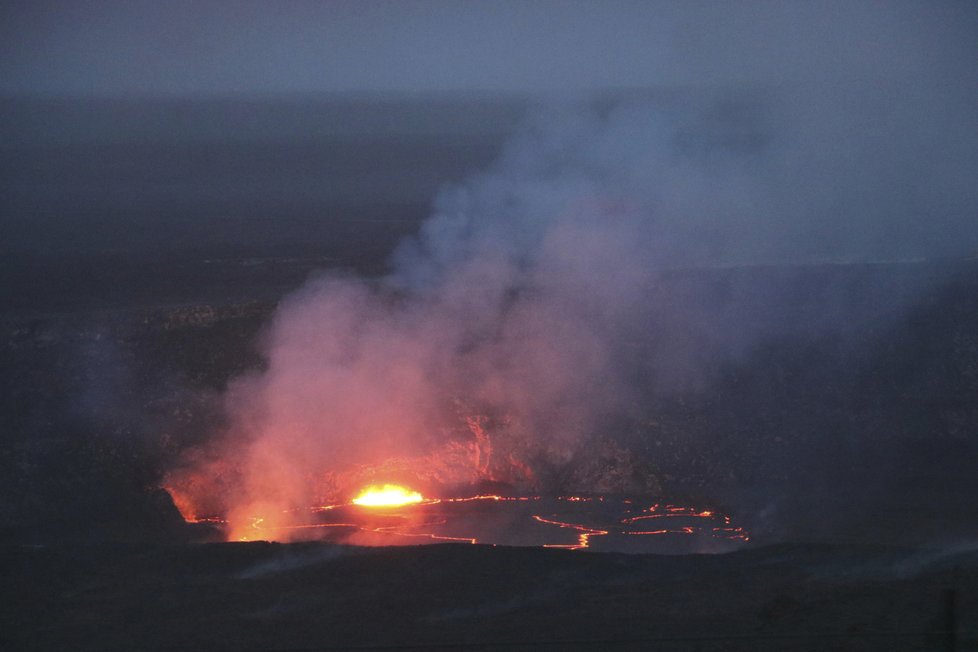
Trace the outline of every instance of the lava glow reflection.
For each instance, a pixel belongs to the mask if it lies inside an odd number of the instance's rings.
[[[386,484],[382,486],[371,486],[362,491],[359,495],[352,500],[352,504],[369,507],[388,507],[419,503],[424,500],[421,494],[417,492],[398,485]]]

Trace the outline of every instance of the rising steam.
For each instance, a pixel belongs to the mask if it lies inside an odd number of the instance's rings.
[[[267,369],[236,380],[228,391],[229,431],[185,468],[172,473],[170,484],[239,524],[256,515],[268,520],[357,488],[350,480],[399,481],[407,474],[426,491],[487,481],[541,487],[593,437],[609,435],[650,389],[695,383],[708,371],[700,358],[703,342],[650,328],[649,314],[664,311],[654,323],[680,324],[699,308],[679,297],[660,305],[655,300],[662,270],[749,264],[870,260],[965,254],[975,244],[978,165],[974,133],[961,130],[974,121],[974,109],[952,91],[912,82],[867,84],[861,79],[803,88],[765,87],[734,93],[721,90],[662,94],[611,105],[599,102],[565,105],[535,112],[511,140],[494,166],[437,197],[433,216],[393,254],[390,274],[378,281],[326,273],[283,301],[266,336]],[[727,356],[758,332],[730,315],[707,354]]]

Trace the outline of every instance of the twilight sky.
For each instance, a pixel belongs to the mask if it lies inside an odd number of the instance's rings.
[[[321,93],[340,92],[568,92],[670,85],[765,84],[843,78],[854,80],[926,80],[928,84],[978,85],[978,3],[971,1],[812,2],[762,1],[737,2],[519,1],[482,2],[390,1],[238,1],[6,1],[0,7],[0,94],[151,96],[160,95]]]

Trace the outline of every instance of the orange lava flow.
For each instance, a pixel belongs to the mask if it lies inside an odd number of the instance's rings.
[[[741,527],[718,527],[713,529],[714,536],[727,538],[733,540],[749,541],[750,538],[746,531]]]
[[[627,518],[621,522],[629,524],[639,521],[650,519],[695,517],[696,518],[710,518],[714,516],[714,512],[710,511],[705,511],[697,512],[691,509],[683,512],[672,511],[668,513],[660,514],[651,514]]]
[[[577,530],[581,533],[578,536],[578,544],[544,544],[544,547],[573,549],[571,550],[584,549],[589,547],[591,536],[598,536],[607,535],[610,531],[591,528],[578,524],[568,523],[544,518],[535,514],[532,518],[539,522],[564,528]]]
[[[512,497],[496,495],[475,495],[477,496],[458,498],[448,498],[442,499],[438,502],[455,503],[459,503],[479,501],[519,501],[523,502],[527,501],[540,500],[540,496],[530,496]]]
[[[651,535],[674,534],[693,534],[696,532],[696,528],[689,526],[685,526],[677,529],[665,529],[646,531],[629,531],[624,534],[631,535]]]

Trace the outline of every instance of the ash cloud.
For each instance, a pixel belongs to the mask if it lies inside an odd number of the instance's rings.
[[[693,30],[709,41],[699,53],[693,41],[674,41],[677,56],[694,52],[682,70],[696,85],[617,100],[569,100],[533,112],[493,166],[437,196],[432,217],[392,255],[390,275],[374,280],[327,273],[284,300],[266,337],[267,370],[236,381],[227,398],[233,425],[222,445],[223,457],[235,460],[233,520],[308,506],[342,485],[335,475],[399,459],[432,466],[427,480],[444,486],[490,479],[532,485],[576,456],[584,444],[635,412],[647,392],[701,386],[720,363],[774,332],[835,327],[853,317],[840,296],[818,296],[818,320],[805,311],[771,320],[720,311],[707,296],[663,293],[662,277],[678,269],[880,261],[972,255],[978,245],[978,105],[975,100],[974,69],[948,57],[960,43],[937,47],[942,32],[911,22],[921,8],[898,5],[878,31],[860,31],[873,18],[867,6],[854,11],[852,23],[818,17],[809,41],[774,48],[775,54],[799,48],[788,60],[770,60],[753,48],[743,58],[722,48],[728,31]],[[500,436],[491,452],[472,442],[474,431],[457,426],[460,413],[493,419]],[[900,288],[863,316],[874,320],[898,310],[913,294]],[[756,64],[759,78],[745,82],[737,72]],[[822,51],[842,43],[838,59]],[[478,467],[488,454],[497,466]]]

